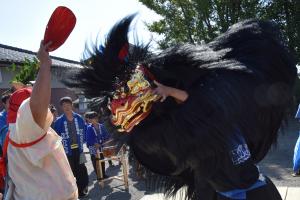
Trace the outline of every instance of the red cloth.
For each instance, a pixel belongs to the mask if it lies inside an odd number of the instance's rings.
[[[17,114],[19,108],[22,102],[26,99],[30,97],[32,90],[31,88],[22,88],[22,89],[15,91],[11,96],[9,101],[9,105],[7,119],[7,123],[14,123],[16,122]]]

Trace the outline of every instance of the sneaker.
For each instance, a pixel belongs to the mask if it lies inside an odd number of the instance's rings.
[[[83,190],[84,193],[88,194],[88,186],[84,188],[86,189]]]
[[[109,161],[108,162],[110,167],[114,167],[115,166],[111,160]]]
[[[88,196],[88,194],[84,192],[80,192],[82,193],[79,193],[79,198],[83,198]]]
[[[115,165],[111,163],[110,165],[109,163],[109,167],[115,167]]]
[[[293,172],[291,175],[294,177],[299,177],[300,175],[300,171],[296,172]]]

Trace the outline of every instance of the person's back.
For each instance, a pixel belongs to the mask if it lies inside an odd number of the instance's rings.
[[[17,118],[15,125],[11,124],[10,127],[10,139],[18,144],[29,143],[38,139],[44,137],[42,140],[30,147],[22,148],[18,148],[11,144],[8,147],[8,158],[9,174],[15,186],[15,190],[13,194],[14,199],[38,200],[63,199],[61,200],[71,199],[74,197],[77,189],[76,183],[62,146],[60,137],[50,127],[52,120],[52,116],[50,112],[44,129],[40,128],[34,121],[31,114],[29,103],[29,98],[21,104],[18,114],[22,117]]]
[[[48,107],[50,101],[51,89],[50,84],[51,78],[50,74],[51,60],[48,53],[46,51],[48,44],[44,46],[41,42],[41,46],[38,55],[41,64],[35,84],[32,90],[29,88],[24,88],[16,91],[11,95],[7,120],[9,124],[9,139],[7,151],[8,167],[8,174],[11,179],[8,183],[9,187],[5,199],[10,200],[76,200],[78,195],[77,190],[76,181],[72,172],[61,143],[61,139],[50,126],[52,122],[53,117]]]

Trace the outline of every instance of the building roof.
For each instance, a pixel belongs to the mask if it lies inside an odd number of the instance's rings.
[[[34,52],[27,50],[2,44],[0,44],[0,65],[3,64],[9,64],[9,65],[13,63],[18,64],[22,64],[25,59],[26,58],[30,60],[34,60],[32,59],[36,57],[36,52]],[[49,56],[52,58],[52,66],[57,67],[63,67],[78,68],[82,67],[80,63],[80,62],[75,61],[57,57],[53,56]]]

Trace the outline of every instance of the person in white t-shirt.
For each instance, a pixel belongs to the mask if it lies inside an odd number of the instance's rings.
[[[42,40],[37,56],[40,62],[40,67],[35,84],[32,89],[26,88],[18,90],[12,94],[8,114],[9,132],[9,142],[7,151],[8,165],[8,173],[10,177],[8,192],[4,199],[17,200],[75,200],[78,198],[76,181],[69,164],[61,142],[61,139],[50,126],[53,120],[53,116],[48,108],[50,102],[51,88],[51,61],[47,49],[50,43],[44,45]]]

